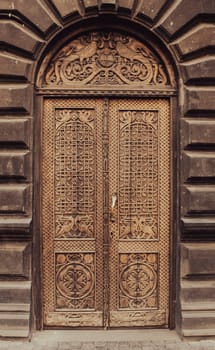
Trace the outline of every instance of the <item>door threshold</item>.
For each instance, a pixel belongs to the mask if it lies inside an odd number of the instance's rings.
[[[85,329],[81,330],[48,330],[36,331],[33,335],[33,339],[35,342],[38,338],[41,341],[49,339],[49,342],[128,342],[132,341],[139,342],[151,341],[154,343],[158,343],[164,341],[180,341],[179,337],[175,330],[163,329],[135,329],[118,330],[120,329],[112,330],[88,330]]]

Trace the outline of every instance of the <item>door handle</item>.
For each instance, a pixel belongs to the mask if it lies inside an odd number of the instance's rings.
[[[115,222],[115,216],[114,211],[117,201],[117,194],[115,193],[112,194],[111,203],[110,216],[110,220],[113,222]]]
[[[112,196],[111,210],[113,211],[115,207],[117,200],[117,195],[115,192]]]

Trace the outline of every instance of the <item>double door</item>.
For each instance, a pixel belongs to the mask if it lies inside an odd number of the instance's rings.
[[[170,225],[170,128],[169,103],[168,99],[78,98],[45,99],[42,123],[42,185],[41,189],[42,263],[43,317],[44,326],[75,327],[168,327],[169,309],[169,247]]]

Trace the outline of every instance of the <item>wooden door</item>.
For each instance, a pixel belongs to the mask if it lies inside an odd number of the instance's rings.
[[[60,99],[45,99],[42,126],[42,237],[43,321],[45,326],[82,327],[125,327],[168,326],[169,290],[169,242],[170,218],[170,124],[168,99],[110,99],[106,98],[74,99]]]

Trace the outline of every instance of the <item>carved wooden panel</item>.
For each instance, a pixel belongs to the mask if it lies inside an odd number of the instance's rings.
[[[111,232],[109,265],[110,263],[110,327],[116,327],[167,326],[169,309],[169,243],[170,221],[170,129],[169,104],[167,100],[157,99],[117,99],[110,101],[110,111],[109,132],[111,136],[109,158],[110,170],[110,206],[114,196],[117,197],[114,208],[111,212],[110,232]]]
[[[48,65],[43,85],[50,88],[55,87],[65,88],[67,87],[74,88],[78,86],[112,86],[134,85],[143,84],[147,86],[162,87],[170,86],[169,78],[163,63],[148,47],[135,38],[116,32],[104,32],[93,32],[81,36],[69,43],[64,47],[52,58]]]
[[[46,99],[44,107],[42,144],[43,148],[42,175],[43,282],[44,324],[50,326],[81,327],[101,327],[168,326],[169,273],[170,190],[170,134],[169,101],[162,99],[94,99]]]
[[[102,311],[103,305],[103,259],[102,182],[102,114],[103,100],[61,99],[46,99],[44,106],[42,145],[43,149],[42,174],[42,212],[43,258],[44,324],[58,326],[103,326],[103,315]]]

